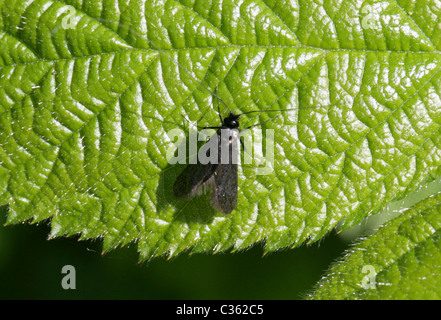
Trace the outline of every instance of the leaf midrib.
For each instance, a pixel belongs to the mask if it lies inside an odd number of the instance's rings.
[[[35,52],[31,50],[31,52],[36,58],[35,60],[28,62],[21,62],[0,66],[0,70],[4,68],[13,67],[32,65],[32,64],[44,62],[53,63],[61,61],[69,61],[86,58],[91,58],[127,52],[155,52],[159,55],[163,52],[174,52],[196,50],[238,49],[239,50],[249,48],[255,48],[264,50],[281,48],[282,49],[309,49],[318,52],[322,52],[322,55],[326,56],[326,54],[331,52],[354,53],[361,53],[390,54],[394,53],[403,54],[428,54],[441,55],[441,50],[426,51],[422,50],[409,51],[401,50],[384,50],[362,49],[341,48],[333,49],[325,49],[318,47],[311,46],[300,44],[302,45],[244,45],[228,44],[230,45],[208,46],[200,47],[196,46],[179,48],[165,49],[131,47],[130,49],[124,49],[113,51],[108,51],[96,54],[92,54],[54,59],[48,59],[44,57],[37,56]],[[20,42],[22,44],[26,46],[26,43]]]

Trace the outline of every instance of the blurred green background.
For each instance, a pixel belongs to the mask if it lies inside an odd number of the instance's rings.
[[[135,245],[118,249],[101,256],[101,240],[77,242],[77,238],[62,238],[47,240],[50,228],[48,223],[36,225],[25,224],[4,226],[6,211],[6,206],[0,208],[1,223],[0,230],[0,299],[7,299],[301,299],[321,277],[332,262],[341,256],[349,244],[334,233],[329,235],[319,242],[311,245],[272,253],[263,256],[262,245],[257,245],[246,251],[235,253],[181,255],[170,260],[159,258],[147,262],[139,263]],[[61,272],[63,265],[73,265],[76,271],[76,290],[64,290],[61,285],[62,278],[66,275]]]
[[[0,299],[302,299],[325,273],[332,263],[341,259],[353,240],[358,237],[368,235],[380,225],[429,195],[441,191],[441,178],[423,186],[404,199],[391,203],[382,213],[370,217],[360,224],[337,235],[334,231],[316,243],[276,252],[263,256],[262,244],[257,245],[246,251],[235,253],[207,254],[182,254],[170,260],[162,257],[147,262],[139,263],[135,244],[114,250],[104,255],[101,254],[102,240],[78,241],[76,237],[47,240],[50,229],[48,222],[37,225],[24,224],[3,226],[7,212],[7,206],[0,207]],[[64,290],[60,284],[64,276],[61,271],[64,265],[73,265],[76,271],[76,290]]]

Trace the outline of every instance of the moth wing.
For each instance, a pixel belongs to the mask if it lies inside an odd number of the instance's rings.
[[[213,193],[211,201],[214,208],[219,211],[225,214],[230,214],[234,209],[237,203],[237,189],[238,181],[237,168],[237,164],[222,164],[218,166],[218,167],[213,176]]]
[[[213,190],[211,202],[214,209],[225,214],[230,214],[234,209],[237,203],[237,187],[238,183],[237,170],[237,164],[232,163],[233,156],[232,153],[232,144],[229,135],[221,139],[220,131],[217,131],[217,137],[219,150],[228,150],[228,157],[229,159],[227,164],[222,164],[221,152],[218,152],[218,164],[192,164],[188,165],[177,179],[174,185],[174,194],[176,198],[188,199],[202,193],[206,187]]]
[[[213,175],[216,171],[219,165],[217,164],[189,164],[184,170],[178,177],[174,184],[174,194],[175,198],[184,199],[189,199],[203,192],[203,187],[206,186],[213,188],[213,186],[210,182]]]

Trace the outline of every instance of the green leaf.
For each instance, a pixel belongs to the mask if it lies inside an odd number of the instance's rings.
[[[333,266],[318,284],[315,291],[307,297],[311,299],[440,299],[441,295],[439,270],[441,266],[441,192],[418,203],[398,217],[388,222],[383,226],[372,236],[360,242],[351,248],[343,260]]]
[[[440,46],[439,9],[433,1],[275,1],[143,1],[124,3],[116,1],[73,1],[57,2],[38,0],[34,1],[0,1],[0,204],[9,204],[8,223],[50,219],[53,237],[80,233],[81,238],[104,237],[104,251],[136,241],[142,259],[164,254],[172,256],[188,249],[192,252],[239,250],[265,240],[265,252],[320,239],[340,222],[344,229],[379,211],[392,200],[404,197],[425,181],[439,176],[441,160]],[[173,144],[167,134],[170,129],[183,128],[187,118],[201,121],[200,126],[219,125],[219,120],[212,92],[217,88],[221,98],[236,113],[253,110],[294,109],[262,125],[276,130],[274,171],[268,175],[256,175],[256,166],[240,166],[238,204],[231,215],[225,216],[211,209],[208,195],[188,201],[178,201],[172,197],[172,186],[183,166],[167,164],[166,153]],[[264,113],[241,117],[242,127],[268,120],[273,114]]]

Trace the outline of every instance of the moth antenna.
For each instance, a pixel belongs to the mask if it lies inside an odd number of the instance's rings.
[[[221,99],[217,93],[217,89],[215,94],[215,92],[214,92],[205,85],[200,81],[193,76],[185,67],[171,56],[161,49],[151,40],[147,37],[145,38],[147,42],[151,44],[154,48],[162,54],[166,56],[184,71],[199,85],[202,87],[214,96],[228,109],[231,114],[233,112],[232,111],[226,103]],[[96,19],[100,22],[113,22],[111,21],[106,19],[100,18]],[[136,32],[136,31],[131,30],[133,32],[139,36],[143,36],[141,34]],[[127,27],[129,26],[123,24],[119,24],[119,26],[123,27]]]
[[[154,42],[147,38],[146,38],[149,43],[157,50],[162,54],[166,56],[177,65],[190,76],[193,80],[210,93],[214,96],[225,106],[226,106],[229,111],[232,112],[232,111],[224,101],[218,96],[217,91],[217,86],[216,89],[216,93],[214,92],[205,85],[200,81],[195,78],[180,62],[176,60],[170,55],[165,52],[157,46]]]
[[[175,60],[172,56],[168,54],[156,45],[153,41],[146,37],[147,42],[151,44],[157,51],[166,56],[173,62],[178,66],[192,78],[195,82],[206,90],[211,94],[214,96],[228,109],[231,114],[233,112],[232,111],[226,103],[221,99],[217,93],[217,87],[215,93],[200,81],[193,76],[179,61]],[[98,21],[103,22],[113,22],[111,21],[106,19],[98,18]],[[119,26],[125,27],[129,27],[128,26],[123,24],[119,24]],[[142,35],[136,32],[135,33],[140,36]],[[220,116],[220,111],[219,114]]]
[[[304,109],[315,109],[321,107],[319,106],[313,106],[309,107],[304,107],[285,109],[281,109],[277,110],[275,109],[257,110],[245,112],[238,115],[239,116],[241,116],[247,114],[253,113],[270,112],[282,112],[295,110]]]

